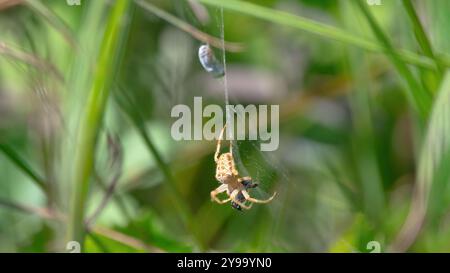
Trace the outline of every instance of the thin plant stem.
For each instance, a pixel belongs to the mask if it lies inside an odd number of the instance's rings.
[[[4,56],[14,60],[16,60],[35,67],[35,68],[44,70],[52,73],[60,82],[64,82],[64,78],[61,73],[53,64],[46,61],[34,55],[17,48],[8,45],[4,42],[0,41],[0,56]]]
[[[108,135],[108,142],[111,148],[110,154],[111,164],[110,168],[113,173],[113,176],[108,186],[105,190],[105,193],[100,203],[96,209],[92,214],[86,221],[86,226],[89,228],[101,214],[114,194],[114,190],[115,190],[120,177],[122,172],[121,170],[122,168],[123,155],[121,147],[118,141],[112,137]]]
[[[188,33],[193,37],[201,41],[217,48],[222,48],[222,40],[201,31],[191,25],[168,13],[158,8],[147,1],[139,0],[135,0],[136,4],[148,11],[152,13],[182,30]],[[224,42],[225,49],[231,52],[239,52],[244,50],[244,46],[240,43]]]
[[[405,9],[413,25],[416,38],[424,54],[435,62],[436,67],[440,75],[441,79],[445,70],[445,69],[436,55],[433,48],[420,20],[412,3],[411,0],[402,0]]]
[[[46,186],[45,179],[39,175],[36,171],[32,169],[30,165],[13,149],[8,145],[0,143],[0,151],[5,155],[20,169],[31,178],[34,183],[42,190],[45,192],[47,187]]]

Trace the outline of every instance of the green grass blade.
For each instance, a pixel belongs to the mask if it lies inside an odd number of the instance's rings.
[[[274,23],[302,30],[347,44],[359,47],[369,51],[381,53],[385,53],[390,50],[375,42],[364,39],[343,30],[339,28],[295,15],[286,12],[264,7],[251,3],[238,0],[228,0],[224,1],[210,0],[198,0],[198,1],[211,6],[220,7],[232,11],[244,14],[265,20]],[[434,62],[428,58],[406,50],[396,50],[394,53],[398,59],[411,64],[430,69],[434,69]],[[446,66],[450,66],[450,56],[442,56]]]
[[[46,189],[45,180],[34,170],[31,167],[15,150],[8,145],[0,143],[0,151],[7,157],[21,170],[33,180],[41,189],[45,191]]]
[[[404,8],[410,19],[413,27],[416,39],[420,47],[423,54],[433,60],[435,64],[435,68],[433,71],[427,70],[421,70],[421,78],[424,85],[433,95],[436,92],[442,79],[443,75],[445,72],[445,68],[442,64],[440,58],[437,57],[434,49],[416,12],[411,0],[402,0]]]
[[[88,236],[99,249],[102,253],[109,253],[111,252],[107,246],[102,242],[101,238],[96,234],[92,232],[88,232],[87,234]]]
[[[385,211],[385,195],[379,163],[376,150],[377,150],[376,132],[374,122],[374,103],[371,96],[373,90],[371,89],[372,83],[370,76],[370,64],[368,56],[363,50],[351,50],[349,47],[346,53],[348,60],[347,64],[349,72],[352,78],[353,86],[353,92],[350,93],[349,100],[352,113],[352,133],[351,146],[353,160],[355,163],[355,177],[357,178],[361,199],[362,210],[365,214],[370,222],[375,225],[381,225]],[[362,35],[363,30],[359,26],[359,18],[352,16],[355,11],[349,1],[341,2],[341,16],[346,28],[354,33]]]
[[[67,239],[77,241],[81,244],[83,244],[85,233],[84,222],[85,206],[89,185],[89,181],[92,173],[94,161],[94,157],[98,132],[102,122],[102,118],[109,95],[110,88],[113,81],[114,68],[117,63],[122,36],[125,32],[125,22],[131,1],[129,0],[118,0],[113,7],[108,18],[106,29],[104,33],[97,64],[95,71],[94,81],[90,90],[87,103],[83,115],[77,140],[77,150],[75,154],[75,159],[74,172],[71,176],[72,182],[71,206],[67,234]]]
[[[430,207],[435,208],[442,205],[442,200],[443,196],[439,189],[443,189],[442,183],[449,184],[449,174],[448,161],[450,153],[450,109],[447,104],[450,100],[450,71],[445,76],[437,97],[434,104],[426,134],[425,142],[422,147],[419,163],[415,194],[408,218],[393,246],[394,250],[404,251],[412,244],[419,232],[425,218],[427,209],[429,202],[434,202]],[[438,183],[437,187],[432,186],[434,183]],[[434,187],[433,195],[429,194]]]
[[[71,29],[69,27],[63,20],[45,5],[39,0],[26,0],[26,4],[34,11],[39,15],[45,19],[53,28],[57,30],[72,47],[75,47],[76,42],[73,38],[74,36]]]
[[[422,191],[423,199],[428,200],[427,196],[437,178],[445,183],[448,183],[448,175],[445,180],[442,177],[438,178],[437,174],[446,176],[445,174],[448,169],[448,161],[445,160],[450,152],[450,110],[447,103],[450,101],[450,72],[448,72],[445,77],[434,106],[432,116],[430,121],[426,139],[422,151],[420,160],[418,177],[419,179],[420,193]],[[430,201],[439,204],[443,203],[438,201],[442,199],[437,197],[442,195],[443,191],[435,191],[434,195],[436,198],[429,199]]]
[[[366,18],[372,30],[379,41],[386,49],[386,53],[400,75],[405,81],[408,87],[408,91],[406,95],[412,107],[416,110],[423,121],[425,121],[431,108],[432,100],[431,96],[415,78],[413,74],[406,64],[398,56],[397,51],[391,43],[387,35],[382,30],[369,10],[365,1],[359,1],[355,2]]]
[[[434,50],[419,18],[411,1],[412,0],[402,0],[405,9],[413,25],[415,36],[420,46],[423,53],[435,62],[436,67],[441,75],[445,72],[443,67],[440,61],[436,56]]]

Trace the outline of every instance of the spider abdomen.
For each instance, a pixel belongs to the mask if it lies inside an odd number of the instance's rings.
[[[223,153],[219,158],[217,163],[216,174],[216,178],[219,182],[223,183],[228,184],[230,179],[235,179],[235,178],[238,174],[238,173],[235,167],[233,157],[230,153]]]

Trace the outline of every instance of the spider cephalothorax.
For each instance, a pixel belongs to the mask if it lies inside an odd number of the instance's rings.
[[[276,193],[274,193],[268,200],[261,200],[253,198],[250,196],[247,190],[258,186],[258,184],[253,182],[251,177],[240,177],[235,165],[235,164],[232,152],[231,140],[230,143],[230,151],[219,156],[223,134],[225,128],[224,126],[220,134],[214,158],[217,166],[216,169],[216,178],[221,184],[220,186],[211,192],[211,199],[222,205],[230,200],[232,207],[239,210],[243,209],[250,209],[253,203],[268,203],[275,197]],[[217,196],[218,194],[224,192],[228,195],[228,199],[220,200]],[[249,205],[244,204],[248,201]]]

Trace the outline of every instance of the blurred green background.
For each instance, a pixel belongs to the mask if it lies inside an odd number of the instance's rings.
[[[79,241],[83,252],[364,252],[378,251],[445,252],[450,250],[449,214],[450,196],[448,163],[450,159],[450,76],[446,72],[450,66],[449,1],[364,0],[140,0],[82,1],[51,0],[0,0],[0,252],[70,252],[67,241]],[[251,175],[261,186],[251,192],[254,197],[266,198],[277,190],[278,194],[273,202],[241,212],[210,201],[210,191],[216,188],[214,154],[216,141],[174,141],[169,133],[175,119],[170,116],[172,107],[179,104],[192,105],[194,96],[201,96],[204,104],[225,105],[223,82],[205,72],[198,61],[198,46],[210,42],[218,58],[222,59],[221,30],[223,26],[225,36],[228,84],[231,104],[280,105],[280,147],[274,152],[260,152],[258,141],[238,141],[235,148],[237,164],[241,175]]]

